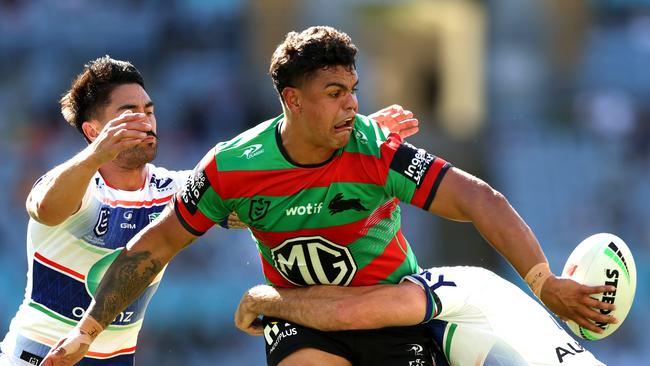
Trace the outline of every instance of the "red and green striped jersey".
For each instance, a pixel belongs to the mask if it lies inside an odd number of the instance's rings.
[[[397,134],[385,135],[373,120],[357,114],[349,142],[326,162],[316,165],[302,166],[292,162],[282,145],[279,130],[283,115],[264,122],[229,141],[217,144],[198,164],[183,190],[176,195],[174,202],[175,212],[185,228],[195,235],[201,235],[217,222],[224,220],[232,212],[236,212],[241,220],[249,225],[261,257],[264,275],[270,284],[281,287],[291,287],[318,284],[353,286],[398,282],[404,276],[418,271],[416,259],[401,230],[399,200],[425,209],[429,208],[441,179],[450,166],[446,161],[403,141]]]

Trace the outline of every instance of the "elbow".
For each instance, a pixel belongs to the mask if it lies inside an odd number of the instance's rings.
[[[26,205],[26,209],[30,217],[37,222],[43,225],[50,226],[55,226],[60,224],[67,219],[55,211],[57,210],[51,210],[45,205],[41,202],[33,202],[28,198]]]
[[[488,212],[492,212],[501,208],[509,207],[510,205],[508,201],[504,195],[490,186],[490,185],[482,181],[480,181],[475,187],[471,196],[471,200],[468,207],[476,211],[475,213]]]

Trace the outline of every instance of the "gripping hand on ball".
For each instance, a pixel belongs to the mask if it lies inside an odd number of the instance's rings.
[[[599,311],[601,309],[607,312],[614,310],[615,306],[611,303],[603,302],[591,297],[591,295],[615,291],[614,286],[588,286],[582,285],[570,279],[558,278],[552,275],[545,282],[541,290],[541,294],[540,298],[546,306],[563,320],[572,320],[584,328],[597,333],[602,333],[602,329],[597,326],[594,322],[607,324],[612,323],[617,323],[617,319],[611,316],[603,314]]]

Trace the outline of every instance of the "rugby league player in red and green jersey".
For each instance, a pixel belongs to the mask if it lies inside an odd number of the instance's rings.
[[[116,315],[138,295],[175,254],[233,211],[249,226],[260,252],[264,273],[269,284],[285,287],[324,284],[351,286],[398,282],[400,278],[419,270],[415,258],[400,229],[399,201],[406,202],[448,219],[472,222],[480,232],[515,268],[548,307],[562,317],[584,324],[598,313],[589,307],[598,305],[589,296],[589,288],[551,274],[542,250],[533,233],[504,197],[480,179],[451,166],[444,160],[404,142],[397,134],[385,135],[374,121],[359,115],[356,94],[358,80],[355,64],[356,48],[346,34],[329,27],[312,27],[300,33],[290,32],[272,56],[270,73],[280,97],[284,114],[260,124],[229,141],[217,144],[200,162],[183,190],[159,219],[134,238],[107,271],[86,314],[72,333],[55,347],[45,361],[45,365],[70,365],[83,356],[92,341]],[[432,365],[426,333],[419,327],[386,328],[374,331],[320,332],[279,320],[267,319],[265,325],[267,360],[270,365]]]

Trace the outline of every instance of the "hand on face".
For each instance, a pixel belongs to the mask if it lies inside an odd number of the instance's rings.
[[[95,139],[90,145],[92,153],[99,165],[110,161],[116,158],[118,154],[148,140],[154,140],[157,138],[151,135],[152,130],[152,126],[148,121],[145,113],[133,113],[130,111],[125,111],[124,113],[106,123]]]
[[[393,133],[398,133],[403,138],[411,136],[415,134],[419,131],[418,125],[419,123],[417,119],[413,118],[413,114],[411,111],[405,110],[400,105],[391,105],[380,110],[368,116],[370,118],[376,121],[386,134]]]

